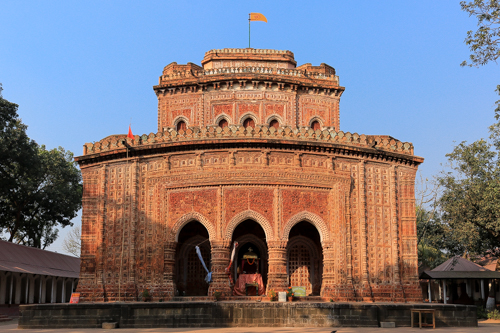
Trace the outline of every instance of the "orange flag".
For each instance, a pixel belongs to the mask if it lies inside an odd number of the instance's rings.
[[[132,133],[131,126],[132,125],[129,125],[129,129],[128,133],[127,138],[129,138],[133,140],[134,140],[134,137]]]
[[[267,23],[267,19],[263,14],[259,13],[250,13],[250,21],[262,21]]]

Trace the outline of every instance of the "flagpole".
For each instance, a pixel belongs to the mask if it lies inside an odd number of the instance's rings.
[[[249,22],[249,49],[250,47],[250,27],[251,19],[250,21],[251,14],[249,14],[249,20],[248,18]]]

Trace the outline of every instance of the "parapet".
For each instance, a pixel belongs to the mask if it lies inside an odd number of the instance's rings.
[[[360,135],[355,133],[336,131],[332,128],[328,128],[321,130],[314,130],[308,127],[294,128],[286,126],[277,128],[265,126],[245,127],[238,125],[232,125],[222,128],[217,126],[197,127],[189,127],[186,131],[182,130],[177,131],[172,128],[166,128],[165,131],[142,136],[136,135],[134,140],[130,139],[118,138],[118,136],[108,137],[96,143],[85,143],[84,148],[84,156],[126,147],[125,143],[130,147],[139,148],[161,143],[186,142],[194,143],[214,139],[226,140],[237,139],[258,139],[285,140],[297,143],[303,142],[308,143],[326,143],[363,148],[373,149],[373,153],[380,151],[413,156],[414,149],[412,143],[399,141],[389,136]]]
[[[217,49],[206,52],[202,64],[204,69],[222,68],[229,67],[267,67],[285,69],[291,69],[295,68],[297,63],[294,59],[294,54],[290,51],[285,51],[269,49],[259,49],[247,48],[243,49],[233,48],[226,48],[224,49]]]

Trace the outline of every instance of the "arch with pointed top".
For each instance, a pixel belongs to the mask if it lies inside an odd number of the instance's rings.
[[[228,125],[232,125],[232,120],[230,116],[224,113],[222,113],[216,117],[214,124],[217,126],[219,126],[220,121],[225,120],[228,122]]]
[[[282,118],[279,115],[275,114],[271,114],[267,119],[265,123],[267,127],[271,127],[270,123],[274,120],[278,121],[279,125],[279,127],[283,127],[284,126],[284,122]]]
[[[260,124],[259,120],[258,122],[258,117],[252,112],[248,112],[246,113],[240,117],[240,122],[239,122],[242,127],[243,125],[245,120],[249,118],[253,120],[255,125],[256,126]]]
[[[184,116],[182,115],[178,115],[180,116],[175,117],[173,121],[173,128],[176,129],[179,122],[184,121],[186,125],[186,128],[191,125],[190,124],[189,120]]]
[[[234,231],[239,224],[244,221],[249,219],[254,221],[258,223],[263,229],[265,233],[266,237],[266,241],[273,240],[274,237],[271,225],[265,217],[258,213],[252,210],[247,210],[239,213],[231,219],[226,228],[225,237],[227,240],[231,240]]]
[[[212,240],[216,238],[216,233],[214,225],[206,218],[201,214],[197,212],[191,212],[184,215],[176,221],[176,222],[172,227],[168,240],[178,242],[178,237],[181,230],[184,226],[190,222],[195,221],[200,222],[206,229],[209,235],[209,239]]]
[[[307,221],[315,226],[319,233],[321,242],[330,240],[330,237],[327,226],[323,219],[317,215],[307,211],[303,211],[298,213],[288,220],[283,230],[282,240],[288,241],[290,231],[296,224],[303,221]]]
[[[318,116],[315,116],[309,120],[308,127],[312,128],[312,125],[315,121],[319,123],[320,127],[320,130],[323,130],[325,122],[322,118]]]

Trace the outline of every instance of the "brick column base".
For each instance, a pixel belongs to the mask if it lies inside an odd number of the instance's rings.
[[[166,242],[164,249],[164,269],[163,278],[164,282],[162,286],[158,289],[157,293],[158,299],[171,300],[175,295],[176,289],[176,285],[174,279],[175,257],[177,242]]]
[[[225,268],[229,265],[230,259],[230,248],[231,240],[223,240],[221,241],[211,241],[211,260],[212,282],[209,287],[208,296],[212,296],[213,292],[217,290],[221,292],[224,297],[232,296],[232,291],[230,285],[230,281],[228,276],[225,272]]]
[[[321,290],[320,294],[322,297],[329,298],[336,300],[337,294],[335,287],[334,253],[333,242],[322,242],[323,252],[323,269]]]
[[[267,288],[266,292],[268,292],[272,289],[276,292],[282,291],[286,291],[288,287],[286,265],[286,247],[287,241],[268,241],[268,264],[269,262],[268,279]]]

